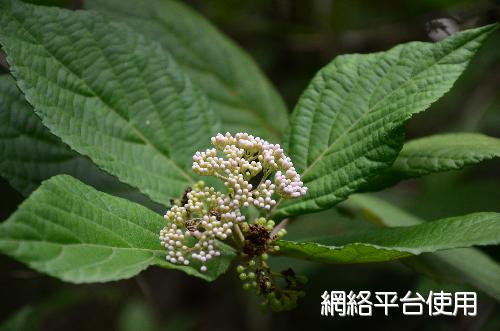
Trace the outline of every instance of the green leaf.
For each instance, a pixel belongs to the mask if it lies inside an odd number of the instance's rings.
[[[426,223],[425,221],[406,211],[393,205],[393,204],[378,198],[373,195],[363,194],[356,194],[351,196],[346,202],[342,204],[348,207],[360,209],[363,214],[364,214],[365,218],[376,224],[389,227],[410,226]]]
[[[165,259],[166,251],[159,243],[159,231],[164,227],[164,221],[161,216],[142,206],[98,191],[67,175],[58,175],[44,182],[18,209],[7,221],[0,224],[0,252],[26,264],[36,270],[69,282],[78,283],[111,281],[132,277],[151,265],[155,265],[180,270],[188,274],[208,280],[213,280],[226,270],[233,255],[232,250],[221,243],[221,258],[215,259],[208,266],[208,272],[200,273],[197,265],[185,267],[168,263]]]
[[[409,256],[449,249],[467,247],[475,245],[488,245],[500,243],[500,213],[474,213],[468,215],[438,220],[417,225],[404,227],[397,227],[351,233],[335,237],[323,238],[305,242],[279,241],[280,255],[326,263],[361,263],[387,261]]]
[[[71,149],[49,131],[42,123],[15,84],[14,80],[7,75],[0,75],[0,175],[6,179],[17,190],[26,197],[39,186],[41,182],[57,174],[69,174],[102,191],[134,201],[144,205],[153,210],[164,211],[164,207],[154,203],[135,189],[120,182],[114,177],[102,171],[86,157],[80,155]]]
[[[157,41],[169,52],[188,74],[193,82],[199,86],[207,95],[214,109],[221,116],[223,131],[234,131],[247,132],[274,141],[279,141],[288,121],[288,112],[280,96],[251,58],[239,47],[199,14],[180,2],[165,0],[151,0],[141,1],[140,5],[134,0],[84,0],[85,8],[97,10],[113,20],[124,22],[151,39]]]
[[[42,181],[58,174],[65,173],[84,180],[93,186],[102,187],[117,186],[116,180],[100,170],[88,159],[79,155],[61,142],[59,138],[51,134],[48,129],[43,126],[40,120],[33,111],[32,107],[27,103],[12,78],[6,75],[1,75],[0,81],[0,173],[18,191],[27,196],[40,185]]]
[[[460,248],[450,250],[437,252],[414,257],[412,262],[419,263],[418,267],[424,266],[426,272],[435,277],[435,276],[449,280],[461,281],[466,282],[480,289],[494,297],[500,301],[500,264],[478,249],[472,248]],[[350,197],[345,203],[351,207],[360,208],[366,218],[376,224],[392,227],[403,226],[409,226],[426,223],[423,220],[389,203],[370,195],[362,195],[357,194]]]
[[[193,153],[207,145],[215,127],[214,116],[201,92],[195,88],[173,59],[157,44],[149,41],[125,26],[117,23],[110,23],[99,15],[82,11],[73,12],[62,9],[33,6],[15,1],[2,1],[0,7],[0,40],[17,83],[46,126],[72,148],[81,154],[89,156],[99,167],[116,176],[122,181],[137,188],[156,202],[165,203],[169,198],[178,196],[193,180],[189,173]]]
[[[431,136],[410,141],[404,145],[394,164],[389,168],[385,170],[367,183],[367,190],[379,190],[393,185],[404,179],[419,177],[433,173],[459,169],[469,165],[473,165],[496,157],[500,157],[500,139],[495,138],[475,133],[450,133]]]
[[[463,71],[483,40],[497,28],[496,24],[485,27],[464,31],[435,44],[414,42],[397,46],[386,52],[367,54],[355,54],[339,56],[317,74],[300,99],[294,111],[286,145],[293,161],[309,190],[303,198],[282,202],[274,214],[275,218],[282,218],[292,215],[325,209],[345,199],[378,172],[390,166],[396,158],[403,144],[402,125],[414,114],[425,110],[448,91]]]

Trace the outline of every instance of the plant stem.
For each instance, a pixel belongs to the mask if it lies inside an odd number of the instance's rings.
[[[243,234],[238,224],[234,224],[233,229],[235,234],[236,234],[235,238],[236,240],[240,245],[242,248],[244,245],[245,239]]]
[[[220,174],[216,173],[214,173],[214,175],[215,177],[220,179],[224,181],[224,182],[228,180],[228,178]]]
[[[289,223],[289,218],[282,220],[279,224],[275,226],[275,227],[272,231],[270,235],[272,237],[276,235],[281,229],[286,228],[286,227]]]

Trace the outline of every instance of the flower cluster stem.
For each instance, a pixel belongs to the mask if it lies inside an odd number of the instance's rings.
[[[243,234],[238,224],[234,224],[233,228],[235,236],[234,236],[236,241],[239,245],[241,247],[245,246],[244,245],[245,239]]]

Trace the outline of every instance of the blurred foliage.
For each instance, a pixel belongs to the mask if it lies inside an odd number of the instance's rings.
[[[256,307],[253,297],[240,289],[241,284],[233,272],[229,272],[213,283],[209,284],[174,271],[151,269],[135,279],[105,284],[74,286],[36,273],[2,255],[0,259],[0,297],[4,298],[0,304],[0,330],[30,330],[30,323],[39,321],[39,330],[255,330],[314,330],[368,327],[372,330],[475,330],[493,331],[500,329],[500,308],[498,303],[484,296],[480,295],[478,315],[474,318],[406,317],[396,314],[387,319],[380,314],[366,319],[338,318],[320,318],[320,295],[326,290],[393,290],[403,294],[410,290],[419,290],[425,293],[430,289],[453,290],[456,285],[437,283],[413,272],[401,263],[395,262],[364,265],[322,265],[294,260],[294,269],[310,277],[305,289],[307,294],[296,311],[274,315],[261,313]],[[281,0],[265,1],[213,1],[189,0],[190,4],[251,53],[283,95],[291,109],[315,72],[339,54],[380,51],[410,40],[429,41],[428,24],[431,20],[444,17],[452,18],[461,29],[498,21],[500,17],[500,0],[436,0],[414,1],[322,0],[300,1]],[[415,117],[407,127],[407,137],[412,138],[440,132],[476,131],[500,138],[500,33],[496,32],[482,48],[456,86],[429,111]],[[498,191],[500,180],[500,161],[489,161],[479,166],[404,182],[378,194],[427,220],[484,210],[500,211]],[[290,222],[288,240],[300,233],[303,237],[375,227],[342,208],[296,218]],[[1,179],[0,214],[3,220],[16,209],[22,197]],[[69,8],[79,8],[79,1],[41,1],[55,5],[62,3]],[[500,250],[495,246],[485,251],[500,261]],[[282,258],[271,261],[276,266],[286,266],[291,260]]]
[[[27,331],[36,330],[36,321],[33,317],[33,309],[30,305],[22,308],[17,311],[0,325],[0,331],[10,331],[23,330]]]

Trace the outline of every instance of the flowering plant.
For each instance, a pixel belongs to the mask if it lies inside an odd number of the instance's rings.
[[[171,1],[143,1],[138,13],[136,1],[84,0],[84,6],[92,11],[37,6],[14,0],[0,0],[0,42],[12,77],[5,75],[0,79],[1,113],[0,174],[28,199],[0,226],[0,252],[40,272],[73,283],[105,282],[133,277],[152,265],[175,270],[209,281],[217,279],[234,262],[243,287],[262,295],[262,305],[278,311],[294,308],[305,289],[306,278],[290,267],[278,271],[273,262],[275,256],[326,264],[379,262],[424,256],[434,261],[425,271],[439,278],[443,263],[460,271],[459,278],[500,299],[500,280],[476,275],[462,254],[477,256],[485,275],[498,275],[498,264],[470,246],[500,244],[500,213],[482,212],[424,222],[369,194],[355,194],[384,189],[406,179],[457,169],[500,156],[499,139],[472,133],[440,134],[405,142],[404,126],[414,114],[425,111],[451,88],[484,40],[497,28],[496,24],[463,31],[436,43],[411,42],[380,53],[340,55],[318,72],[300,98],[290,116],[280,96],[244,52],[184,5]],[[375,223],[378,227],[337,236],[327,232],[307,240],[300,230],[286,240],[285,236],[305,215],[330,209]],[[248,132],[222,135],[217,131]],[[447,249],[447,255],[433,254]]]
[[[260,138],[244,133],[237,133],[234,137],[228,132],[224,135],[219,133],[210,140],[215,147],[202,152],[197,151],[193,157],[193,171],[203,176],[212,176],[223,181],[227,194],[220,192],[213,187],[208,187],[201,181],[192,187],[188,187],[180,200],[172,201],[172,207],[164,216],[167,226],[160,231],[160,243],[167,248],[167,261],[174,264],[190,265],[191,261],[201,262],[200,271],[207,272],[206,262],[221,255],[216,239],[225,240],[233,236],[236,248],[240,247],[247,264],[246,268],[241,265],[237,267],[241,281],[245,281],[244,288],[255,288],[258,293],[267,295],[271,300],[266,299],[265,304],[271,302],[273,308],[277,310],[294,307],[299,293],[294,288],[287,290],[289,296],[276,296],[277,286],[266,262],[268,254],[279,251],[279,247],[273,243],[287,233],[285,229],[280,229],[273,234],[274,222],[265,218],[256,219],[252,224],[246,222],[242,210],[251,206],[264,210],[268,218],[271,210],[276,204],[275,195],[283,199],[299,197],[307,192],[289,157],[285,156],[283,149],[277,144],[272,144]],[[217,150],[221,151],[227,159],[217,156]],[[291,270],[286,277],[290,279],[294,278],[294,274]],[[248,268],[251,272],[245,273]]]

